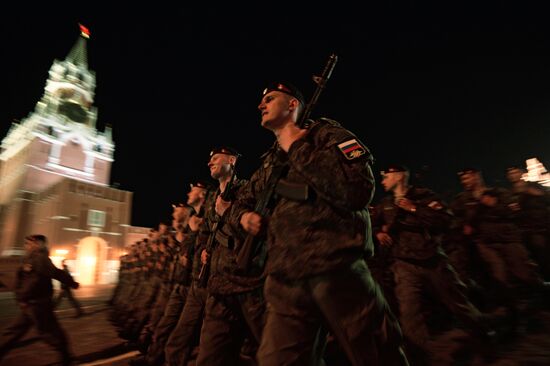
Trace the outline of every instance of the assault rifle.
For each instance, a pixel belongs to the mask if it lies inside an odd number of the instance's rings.
[[[326,64],[321,76],[313,76],[313,80],[317,85],[317,86],[312,96],[300,118],[297,124],[299,128],[308,128],[311,123],[310,117],[311,113],[316,105],[319,97],[322,92],[326,86],[327,82],[330,77],[337,62],[338,58],[336,54],[332,54]]]
[[[214,223],[210,234],[208,238],[205,250],[208,254],[209,258],[212,253],[214,249],[215,244],[215,240],[218,229],[223,223],[223,217],[220,217],[220,219]],[[202,264],[201,270],[199,274],[198,281],[199,281],[198,286],[202,288],[206,288],[208,280],[210,273],[210,257],[206,263]],[[220,195],[223,201],[228,201],[232,200],[231,192],[234,182],[236,175],[236,161],[232,166],[232,174],[230,179],[224,191]]]
[[[303,184],[295,184],[287,182],[281,179],[287,170],[287,164],[281,164],[273,167],[265,188],[256,203],[254,211],[263,218],[267,217],[269,213],[269,205],[275,193],[296,200],[305,201],[308,197],[308,186]],[[317,103],[319,97],[332,73],[338,59],[337,55],[332,54],[326,64],[321,76],[313,76],[313,80],[317,85],[316,89],[311,98],[297,122],[297,126],[303,129],[309,127],[312,121],[309,119],[312,112]],[[236,260],[238,269],[243,273],[247,273],[254,253],[260,244],[256,243],[256,237],[250,234],[248,234],[238,253]]]

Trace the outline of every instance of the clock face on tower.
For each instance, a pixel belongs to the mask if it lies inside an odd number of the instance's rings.
[[[62,103],[59,107],[58,112],[64,115],[73,121],[82,123],[87,121],[87,112],[80,104],[73,102],[67,101]]]

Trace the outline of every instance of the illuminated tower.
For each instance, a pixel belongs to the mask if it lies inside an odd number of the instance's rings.
[[[43,96],[31,113],[19,123],[12,125],[7,135],[2,141],[0,155],[0,254],[12,254],[21,248],[24,236],[37,232],[48,236],[53,246],[68,246],[69,256],[77,257],[75,248],[80,239],[87,236],[104,238],[110,247],[120,245],[124,230],[129,224],[132,193],[109,187],[111,165],[113,161],[114,145],[110,126],[101,132],[96,129],[97,108],[93,106],[96,82],[95,73],[88,69],[87,52],[86,46],[89,33],[85,27],[81,26],[81,35],[63,62],[55,59],[50,69]]]
[[[35,110],[19,124],[13,124],[6,137],[2,140],[0,158],[2,169],[0,173],[0,206],[12,201],[17,191],[38,192],[66,177],[108,186],[114,147],[110,127],[101,133],[96,130],[97,109],[92,106],[95,87],[95,74],[87,69],[86,32],[82,34],[64,61],[55,60],[50,69],[43,97],[36,105]]]

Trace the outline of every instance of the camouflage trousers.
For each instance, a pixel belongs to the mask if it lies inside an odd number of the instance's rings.
[[[315,365],[320,364],[326,339],[322,324],[326,324],[340,345],[352,365],[407,365],[408,363],[401,349],[402,339],[400,328],[379,287],[372,278],[365,261],[361,259],[336,271],[300,280],[286,281],[268,275],[264,288],[264,292],[267,303],[267,317],[258,354],[258,358],[260,366],[283,365]]]
[[[261,288],[242,294],[209,296],[206,305],[205,316],[201,333],[200,349],[196,364],[198,366],[233,365],[238,363],[239,353],[245,338],[253,338],[253,341],[259,344],[264,323],[265,307]]]

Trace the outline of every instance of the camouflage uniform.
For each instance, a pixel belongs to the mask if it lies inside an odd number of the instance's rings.
[[[184,235],[181,243],[179,243],[179,251],[174,255],[173,262],[173,268],[166,272],[171,274],[168,279],[169,283],[173,283],[173,287],[166,304],[162,317],[157,323],[153,324],[155,326],[151,344],[147,350],[147,354],[145,358],[147,364],[152,365],[163,365],[165,357],[165,346],[169,337],[177,324],[185,304],[189,290],[189,286],[191,281],[191,259],[193,251],[193,247],[196,240],[197,233],[193,233],[188,226],[184,231]]]
[[[516,215],[516,222],[522,232],[523,241],[528,249],[532,258],[536,261],[545,280],[550,280],[550,245],[549,241],[550,227],[550,195],[543,187],[536,183],[532,182],[526,182],[528,189],[517,192],[513,192],[513,199],[519,206],[519,211]]]
[[[372,158],[366,147],[351,133],[332,120],[323,119],[313,123],[307,136],[294,142],[287,153],[275,148],[268,152],[261,167],[255,173],[235,204],[232,220],[234,228],[238,230],[240,216],[247,211],[253,211],[256,201],[264,190],[273,168],[283,163],[288,166],[287,182],[308,185],[309,193],[307,200],[298,201],[281,197],[274,203],[267,230],[268,255],[266,265],[267,277],[264,292],[267,303],[267,318],[258,355],[260,365],[302,365],[317,362],[322,356],[316,344],[324,343],[321,324],[327,324],[353,365],[376,364],[376,358],[387,359],[383,364],[391,365],[405,362],[400,351],[401,335],[399,327],[380,290],[373,280],[364,260],[366,248],[372,249],[369,214],[367,208],[374,191],[374,180],[370,166]]]
[[[153,260],[153,271],[159,281],[158,289],[152,302],[148,307],[146,322],[139,329],[141,334],[139,338],[145,348],[146,347],[159,322],[163,316],[167,304],[172,291],[173,284],[170,277],[170,266],[173,261],[176,249],[174,237],[171,234],[167,233],[161,236],[158,241],[159,248]]]
[[[252,335],[253,341],[259,345],[264,321],[265,305],[262,294],[264,278],[260,268],[252,270],[246,277],[239,273],[236,265],[234,248],[235,242],[231,227],[228,223],[217,230],[214,249],[211,254],[210,269],[210,277],[208,281],[208,297],[206,305],[204,322],[201,332],[201,338],[200,350],[197,360],[197,365],[226,365],[236,363],[245,337]],[[243,180],[235,182],[231,191],[236,192],[247,183]],[[216,220],[225,221],[226,215],[222,218],[216,216]],[[213,221],[206,224],[212,225]]]
[[[479,270],[475,264],[477,258],[473,236],[464,234],[464,229],[466,225],[471,225],[471,221],[476,211],[479,204],[479,199],[475,197],[471,191],[464,191],[455,196],[451,202],[450,207],[454,217],[450,230],[443,243],[445,251],[449,258],[450,262],[453,266],[461,279],[465,284],[470,285],[479,279]]]
[[[528,292],[524,296],[530,297],[534,292],[542,290],[542,281],[536,263],[532,261],[528,252],[522,241],[522,234],[516,223],[517,210],[510,194],[507,190],[500,188],[494,188],[483,194],[489,193],[497,198],[496,206],[489,206],[479,203],[472,221],[476,246],[482,261],[487,267],[492,282],[488,285],[490,291],[494,292],[492,298],[503,304],[509,306],[515,312],[515,306],[522,291]]]
[[[128,274],[130,266],[129,263],[129,255],[125,254],[120,257],[120,263],[118,273],[118,280],[114,289],[111,297],[107,303],[112,306],[116,304],[118,300],[120,293],[124,291],[124,290],[128,284],[128,278],[129,278]]]
[[[391,266],[393,262],[393,258],[391,254],[391,249],[380,244],[376,236],[373,236],[374,250],[372,255],[366,255],[365,258],[366,262],[374,280],[379,284],[392,311],[396,314],[398,313],[398,305],[394,295],[395,282]],[[374,225],[376,221],[377,213],[375,206],[369,206],[370,218]],[[373,233],[377,228],[373,226]]]
[[[120,334],[121,337],[134,341],[138,340],[143,329],[148,323],[155,312],[161,305],[161,300],[165,298],[162,290],[164,285],[162,272],[158,270],[157,265],[162,255],[158,248],[158,243],[153,242],[150,248],[145,252],[143,269],[146,269],[142,273],[142,280],[139,285],[139,289],[134,295],[133,301],[129,304],[128,311],[128,318]]]
[[[215,209],[214,211],[215,198],[215,194],[209,194],[206,199],[202,207],[204,207],[204,220],[195,236],[195,241],[193,245],[189,247],[188,258],[192,258],[192,262],[191,283],[184,307],[179,317],[177,324],[170,335],[166,343],[165,350],[166,365],[184,365],[188,362],[200,331],[202,324],[207,295],[207,290],[199,285],[199,276],[201,269],[201,253],[205,246],[206,240],[209,234],[208,229],[207,222],[212,222],[215,217]]]
[[[451,312],[475,330],[482,330],[482,314],[465,297],[465,286],[458,278],[441,248],[441,238],[449,227],[451,216],[436,195],[429,189],[410,187],[404,198],[413,202],[416,207],[414,212],[401,209],[395,204],[393,195],[385,197],[376,208],[377,216],[374,223],[376,233],[383,232],[391,236],[393,242],[391,248],[394,261],[392,265],[395,281],[395,294],[399,308],[399,319],[405,336],[410,343],[424,351],[433,361],[436,357],[428,347],[431,339],[423,304],[425,296],[431,291]]]

